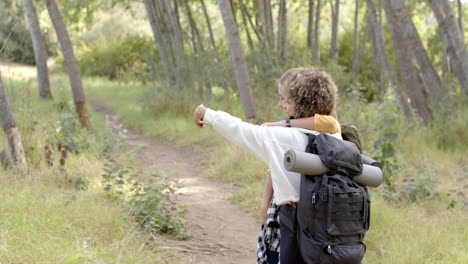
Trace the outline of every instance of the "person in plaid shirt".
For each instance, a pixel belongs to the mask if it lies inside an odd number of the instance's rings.
[[[268,169],[265,184],[265,189],[263,193],[263,198],[261,211],[262,219],[262,224],[260,227],[260,232],[258,233],[257,256],[257,264],[277,264],[279,261],[279,252],[280,238],[279,219],[274,197],[273,192],[273,188],[271,180],[271,171]],[[314,117],[310,117],[294,120],[298,122],[292,122],[291,126],[300,127],[324,133],[342,133],[339,124],[333,116],[325,116],[315,115]],[[265,123],[264,126],[280,126],[285,121],[279,121],[272,123]],[[286,93],[285,89],[282,89],[280,83],[280,98],[282,98],[281,93]],[[286,108],[281,99],[278,105],[284,109]]]
[[[198,105],[194,111],[193,118],[196,127],[202,127],[206,124],[210,124],[216,131],[231,141],[247,149],[267,164],[271,171],[271,178],[274,191],[275,203],[280,209],[278,213],[281,220],[280,231],[281,236],[280,245],[280,260],[282,264],[295,264],[304,263],[296,239],[296,208],[299,201],[300,174],[286,170],[283,163],[284,153],[289,150],[303,151],[308,143],[308,134],[318,134],[318,132],[296,127],[287,128],[272,126],[259,126],[244,122],[226,112],[213,110],[202,105]],[[288,116],[299,118],[314,116],[315,114],[328,115],[335,113],[337,97],[337,88],[329,75],[313,67],[290,69],[293,73],[291,78],[287,80],[288,94],[286,111]],[[341,139],[341,134],[337,133],[332,136]]]

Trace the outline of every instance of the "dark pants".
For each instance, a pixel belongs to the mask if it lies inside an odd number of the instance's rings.
[[[280,233],[281,237],[280,244],[280,264],[305,264],[304,260],[303,260],[298,246],[296,228],[297,228],[296,213],[296,208],[289,205],[281,205],[279,210],[280,224]]]
[[[266,244],[267,264],[278,264],[279,260],[279,252],[271,251],[268,244]]]

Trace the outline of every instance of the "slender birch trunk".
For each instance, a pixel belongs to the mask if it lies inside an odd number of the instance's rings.
[[[45,45],[44,40],[41,33],[39,22],[33,0],[24,0],[24,4],[30,32],[34,50],[37,75],[38,86],[39,90],[39,94],[41,98],[52,98],[50,86],[49,76],[47,64],[47,54]]]
[[[202,5],[202,8],[205,19],[209,33],[210,37],[211,44],[214,50],[217,50],[216,45],[212,28],[210,18],[209,18],[206,6],[204,0],[200,0]]]
[[[176,64],[176,85],[178,89],[183,89],[185,86],[187,77],[186,66],[186,61],[183,41],[182,39],[182,35],[179,23],[177,14],[171,4],[171,0],[162,0],[164,4],[169,16],[171,29],[173,38],[173,43],[175,52]]]
[[[449,2],[446,0],[429,0],[429,3],[434,12],[435,16],[440,28],[439,32],[442,33],[441,39],[446,42],[446,51],[450,57],[452,69],[461,84],[464,94],[468,96],[468,52],[463,40],[461,31],[457,23],[452,9]]]
[[[335,0],[335,4],[333,7],[333,0],[330,0],[330,2],[332,13],[332,32],[331,36],[330,55],[330,59],[331,59],[336,62],[338,61],[338,27],[339,23],[340,5],[340,0]]]
[[[398,18],[401,22],[403,26],[403,31],[404,37],[408,42],[411,47],[411,52],[414,56],[419,66],[419,69],[421,73],[421,78],[434,104],[437,105],[442,102],[439,99],[441,92],[441,80],[432,63],[428,55],[412,19],[404,0],[393,0],[391,5],[394,9],[395,14],[398,14]]]
[[[307,36],[307,47],[312,50],[313,43],[314,29],[314,5],[315,1],[313,0],[308,0],[308,17]]]
[[[165,70],[167,80],[171,83],[174,83],[176,79],[171,62],[168,49],[166,43],[163,39],[162,31],[160,25],[158,24],[156,10],[155,11],[156,6],[153,0],[143,0],[148,18],[152,29],[153,35],[155,42],[158,47],[159,54],[162,63]]]
[[[315,19],[314,38],[314,42],[312,52],[312,59],[315,64],[320,65],[320,19],[322,3],[323,0],[317,0],[317,4],[316,11]]]
[[[44,0],[47,9],[58,39],[64,58],[72,91],[73,98],[75,103],[75,106],[81,125],[89,129],[91,128],[91,123],[90,123],[87,109],[85,95],[81,79],[81,75],[70,38],[62,17],[55,0]]]
[[[255,104],[250,84],[250,79],[244,52],[241,42],[239,31],[232,15],[231,7],[228,0],[218,0],[218,2],[222,17],[225,28],[233,66],[235,73],[237,85],[244,110],[247,119],[251,120],[256,118],[256,113]]]
[[[278,21],[278,39],[277,37],[278,43],[277,56],[279,64],[283,64],[286,62],[287,52],[287,9],[286,0],[280,0],[279,6]]]
[[[393,2],[383,1],[383,6],[386,14],[388,27],[391,34],[394,48],[396,53],[399,71],[412,105],[422,120],[427,123],[432,117],[432,115],[425,99],[424,89],[418,77],[419,73],[417,69],[414,67],[412,59],[411,48],[408,42],[404,37],[403,31],[403,26],[398,15],[394,11],[393,7],[391,6]]]
[[[352,71],[352,76],[356,76],[358,75],[358,71],[359,65],[358,67],[359,61],[359,0],[356,0],[355,3],[354,25],[354,41],[353,50]]]
[[[376,11],[374,7],[373,0],[367,0],[371,33],[374,35],[375,43],[372,45],[376,45],[377,53],[379,57],[391,86],[394,89],[401,107],[405,115],[409,119],[411,119],[411,111],[406,99],[406,94],[402,88],[401,90],[401,85],[398,79],[393,70],[385,47],[384,36],[383,30],[380,21],[376,17]]]
[[[458,18],[458,22],[459,28],[462,34],[462,38],[464,41],[464,28],[463,17],[464,11],[463,13],[463,8],[461,0],[457,0]]]
[[[7,139],[10,152],[12,159],[14,163],[19,163],[25,165],[26,163],[24,152],[22,144],[21,135],[19,131],[8,100],[6,96],[1,74],[0,72],[0,123]]]

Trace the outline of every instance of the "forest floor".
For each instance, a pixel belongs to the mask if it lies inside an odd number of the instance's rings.
[[[201,176],[200,154],[188,147],[177,147],[172,144],[144,136],[129,128],[125,143],[135,151],[142,162],[142,167],[153,167],[169,175],[176,175],[183,183],[183,187],[179,191],[179,204],[187,206],[189,213],[187,217],[187,227],[192,236],[189,240],[169,241],[170,246],[162,247],[166,250],[172,250],[179,251],[183,257],[181,263],[225,264],[232,263],[254,263],[256,256],[256,237],[259,227],[254,218],[225,198],[231,194],[229,190],[235,190],[233,186],[205,178]],[[94,99],[91,102],[96,111],[101,114],[110,116],[114,115],[113,111],[98,100]]]

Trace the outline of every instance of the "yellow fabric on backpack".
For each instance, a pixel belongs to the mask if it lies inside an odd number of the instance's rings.
[[[319,132],[326,133],[334,134],[337,133],[341,133],[341,129],[340,125],[336,119],[332,116],[315,114],[314,117],[314,130]]]

